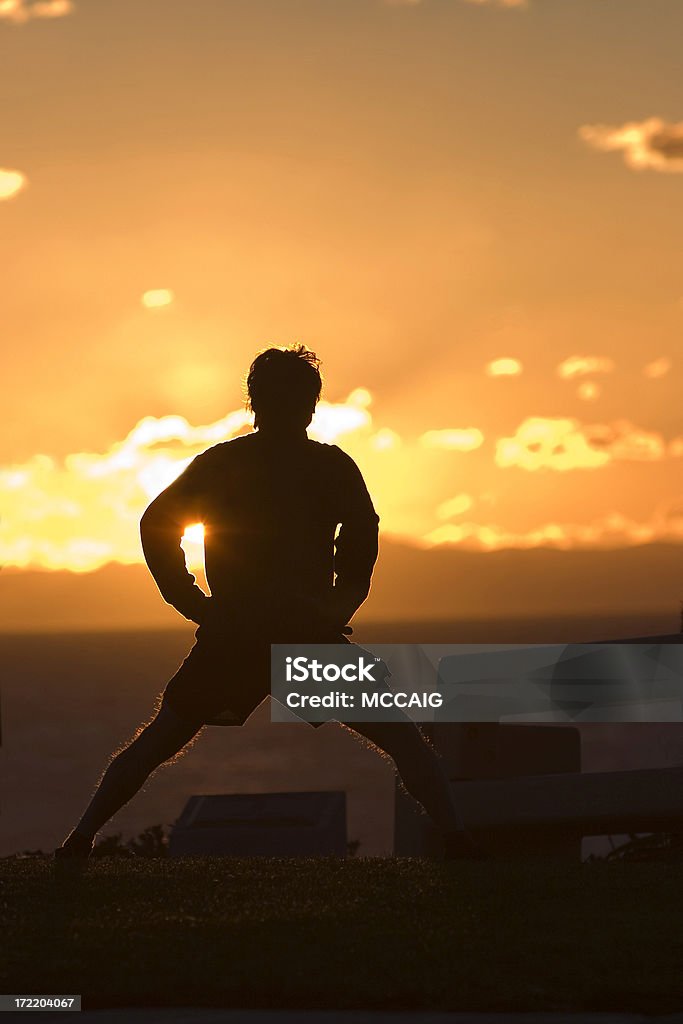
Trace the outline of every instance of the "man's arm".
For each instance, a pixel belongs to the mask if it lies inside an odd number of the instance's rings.
[[[349,456],[337,449],[341,454],[342,477],[340,481],[342,498],[342,520],[336,540],[334,566],[336,576],[332,601],[334,614],[343,624],[347,624],[369,594],[373,569],[378,555],[379,520],[359,468]]]
[[[184,552],[180,545],[185,526],[202,519],[202,500],[203,486],[206,479],[206,452],[196,457],[183,473],[152,502],[143,515],[140,524],[141,541],[146,562],[163,598],[186,618],[200,624],[211,601],[197,585],[194,576],[187,570]]]

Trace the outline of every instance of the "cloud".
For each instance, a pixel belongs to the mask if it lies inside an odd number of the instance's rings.
[[[382,428],[370,438],[370,445],[377,452],[394,450],[401,445],[401,438],[399,434],[389,428]]]
[[[591,381],[584,381],[579,386],[577,390],[577,396],[584,401],[594,401],[601,395],[601,386]]]
[[[427,431],[421,435],[420,441],[423,446],[428,448],[452,450],[464,452],[468,452],[477,449],[483,444],[484,436],[478,428],[458,428]]]
[[[0,0],[0,20],[6,20],[15,24],[23,24],[34,19],[55,19],[71,14],[74,9],[74,4],[69,0]]]
[[[531,417],[525,420],[513,436],[500,438],[496,445],[495,461],[500,468],[514,467],[530,471],[545,469],[564,471],[583,469],[597,469],[617,461],[639,462],[654,461],[679,457],[683,454],[683,438],[676,438],[667,443],[660,434],[642,429],[625,420],[607,424],[582,425],[575,419]]]
[[[472,466],[472,478],[454,487],[454,452],[473,452],[484,444],[484,434],[475,427],[434,430],[402,437],[388,427],[373,422],[371,393],[359,387],[339,403],[320,402],[310,429],[312,439],[339,444],[361,465],[381,515],[384,533],[424,547],[443,543],[489,551],[504,547],[620,545],[666,538],[683,541],[683,502],[653,524],[634,523],[612,511],[596,523],[570,524],[553,522],[529,529],[535,520],[516,526],[481,521],[495,502],[491,491],[477,492],[482,472],[511,467],[532,470],[598,469],[619,462],[648,463],[683,457],[683,435],[670,440],[625,421],[585,425],[574,419],[528,418],[511,435],[497,440],[494,460],[486,450],[459,461],[459,468]],[[144,509],[202,450],[249,430],[250,416],[240,408],[211,423],[194,427],[182,416],[145,417],[122,439],[101,452],[77,452],[58,460],[41,453],[21,464],[0,467],[0,564],[21,568],[64,569],[85,573],[110,562],[140,563],[139,520]],[[188,524],[183,544],[191,568],[199,568],[202,560],[202,533],[197,524]]]
[[[673,365],[672,360],[667,357],[661,357],[645,365],[643,369],[643,375],[649,379],[660,379],[669,373]]]
[[[155,309],[167,307],[173,303],[175,296],[172,290],[164,288],[146,290],[141,297],[141,302],[144,307],[148,309]]]
[[[0,201],[14,198],[20,192],[27,187],[28,181],[27,177],[20,171],[14,169],[0,168]]]
[[[667,514],[657,514],[645,522],[637,522],[616,511],[611,512],[589,523],[573,523],[549,522],[524,532],[509,531],[495,523],[484,524],[473,522],[441,525],[420,538],[422,547],[455,546],[468,550],[491,551],[514,548],[521,549],[548,547],[565,550],[623,547],[658,542],[683,543],[683,501],[680,508]]]
[[[440,503],[436,510],[437,519],[448,520],[461,515],[468,511],[473,505],[473,499],[469,494],[461,493],[452,498]]]
[[[557,370],[558,376],[563,379],[571,379],[588,375],[613,373],[615,367],[614,361],[606,357],[573,355],[558,365]]]
[[[683,173],[683,122],[668,122],[656,116],[641,122],[630,122],[618,127],[600,124],[584,125],[579,130],[579,134],[583,141],[593,148],[602,152],[623,151],[625,163],[631,168],[637,170],[649,169],[662,172]]]
[[[514,358],[506,357],[501,357],[488,363],[485,368],[485,372],[490,376],[516,376],[522,373],[523,367],[520,361]]]
[[[500,438],[496,444],[495,461],[500,468],[516,467],[530,471],[542,469],[553,469],[559,471],[600,468],[610,461],[606,451],[592,447],[583,433],[579,423],[571,419],[551,419],[532,417],[524,421],[513,436]]]

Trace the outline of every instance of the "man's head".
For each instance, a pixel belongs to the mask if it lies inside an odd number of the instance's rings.
[[[322,381],[319,368],[320,362],[317,356],[302,345],[289,348],[271,348],[262,352],[254,359],[247,377],[248,407],[254,412],[256,428],[275,428],[279,430],[301,430],[306,428],[310,422],[321,393]]]

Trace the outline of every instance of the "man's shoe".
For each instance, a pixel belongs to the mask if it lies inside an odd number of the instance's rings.
[[[82,861],[87,860],[93,851],[94,841],[74,830],[60,847],[55,850],[53,855],[55,861],[71,861],[75,860]]]

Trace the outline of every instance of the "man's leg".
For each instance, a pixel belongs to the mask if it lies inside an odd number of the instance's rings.
[[[463,830],[464,826],[453,798],[450,785],[438,755],[414,722],[406,717],[402,722],[372,722],[354,723],[347,727],[370,740],[373,745],[393,759],[400,778],[409,794],[417,800],[439,828],[443,831]]]
[[[111,817],[136,794],[153,771],[165,762],[173,758],[198,734],[202,727],[189,722],[174,713],[166,703],[161,708],[152,721],[141,729],[131,742],[114,757],[105,772],[89,805],[80,821],[61,848],[64,856],[87,856],[92,847],[95,836]]]
[[[399,722],[371,722],[355,723],[345,726],[366,738],[377,748],[392,758],[402,782],[409,794],[420,803],[443,834],[446,857],[478,858],[482,855],[467,833],[453,796],[452,789],[441,762],[436,752],[413,721],[406,716]]]

